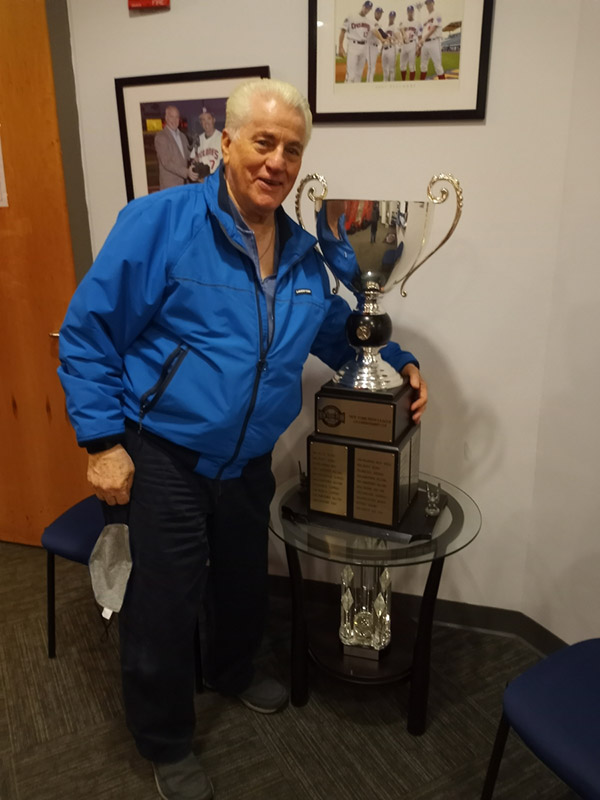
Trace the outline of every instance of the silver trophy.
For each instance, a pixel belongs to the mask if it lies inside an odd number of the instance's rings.
[[[340,200],[327,198],[327,182],[319,174],[311,174],[300,182],[296,196],[296,215],[304,228],[300,205],[304,187],[317,183],[319,192],[311,185],[306,194],[314,206],[317,239],[325,261],[338,282],[342,282],[357,298],[357,306],[346,321],[347,339],[357,353],[315,394],[315,430],[307,439],[308,507],[310,515],[357,525],[400,530],[407,510],[416,498],[419,476],[420,426],[413,424],[411,410],[414,394],[409,382],[381,357],[380,350],[391,340],[392,320],[378,305],[379,297],[398,285],[403,297],[407,281],[452,235],[461,216],[463,203],[462,190],[453,175],[435,175],[427,187],[427,201],[371,200]],[[449,184],[454,190],[456,206],[453,222],[445,235],[433,249],[430,240],[435,206],[446,201],[450,193],[446,186],[436,187],[440,182]]]
[[[391,318],[378,305],[379,297],[400,283],[401,296],[406,297],[405,286],[408,280],[452,235],[461,216],[463,203],[462,191],[458,181],[452,175],[442,174],[432,177],[427,189],[428,201],[368,200],[345,200],[327,199],[327,182],[320,174],[306,175],[299,185],[296,196],[296,213],[300,224],[304,227],[301,211],[301,199],[304,188],[311,183],[319,182],[321,191],[318,195],[311,186],[306,194],[314,204],[317,238],[325,260],[335,277],[358,297],[357,308],[349,318],[346,329],[349,341],[356,351],[356,358],[337,372],[332,381],[346,387],[372,391],[389,390],[401,385],[403,380],[399,373],[381,358],[379,350],[389,342],[392,330]],[[445,202],[450,194],[446,187],[441,187],[439,194],[434,193],[436,183],[445,182],[453,187],[456,199],[456,209],[451,227],[438,245],[427,253],[432,226],[435,205]]]

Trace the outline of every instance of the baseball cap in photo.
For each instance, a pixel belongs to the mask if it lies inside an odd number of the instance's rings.
[[[396,16],[396,12],[393,10],[392,10],[389,12],[389,16],[393,16],[394,17]]]
[[[373,4],[371,1],[372,0],[365,0],[364,4],[363,2],[363,7],[372,8]]]
[[[408,5],[407,7],[407,11],[414,11],[414,6],[412,5]]]
[[[383,9],[381,7],[377,7],[375,10],[375,12],[378,12],[383,13]]]

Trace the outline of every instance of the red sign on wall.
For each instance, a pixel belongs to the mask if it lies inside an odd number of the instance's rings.
[[[170,8],[170,0],[128,0],[128,5],[129,9],[140,9],[163,8]]]

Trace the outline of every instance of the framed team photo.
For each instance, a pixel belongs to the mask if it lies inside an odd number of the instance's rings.
[[[115,79],[117,106],[126,189],[128,200],[185,183],[200,182],[217,169],[222,158],[220,139],[225,120],[226,100],[236,86],[245,79],[270,77],[269,66],[132,77]]]
[[[484,119],[485,115],[493,10],[493,0],[309,0],[309,79],[308,97],[315,122]]]

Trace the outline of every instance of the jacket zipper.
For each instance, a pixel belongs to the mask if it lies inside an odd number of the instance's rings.
[[[182,362],[189,352],[189,347],[186,345],[179,345],[167,358],[164,363],[157,382],[140,397],[140,408],[138,420],[138,434],[142,429],[142,422],[144,417],[157,403],[163,394],[179,368]]]
[[[272,335],[270,339],[267,343],[267,347],[263,350],[263,328],[260,307],[260,301],[259,288],[256,279],[254,283],[259,333],[260,347],[260,355],[257,363],[256,368],[252,392],[250,401],[235,449],[231,457],[222,465],[217,474],[216,480],[220,480],[225,469],[235,462],[239,454],[251,416],[255,407],[261,375],[267,369],[267,356],[270,348],[274,333],[275,320],[273,319]]]
[[[273,317],[272,334],[270,339],[267,343],[267,347],[263,349],[263,329],[260,305],[260,299],[258,282],[254,272],[255,268],[252,262],[259,334],[260,348],[259,360],[256,365],[256,369],[250,402],[245,416],[235,449],[232,455],[220,468],[216,476],[216,480],[220,480],[225,469],[235,462],[241,449],[249,422],[255,406],[261,375],[267,369],[267,356],[274,336],[275,326],[275,318],[273,312]],[[248,253],[233,240],[228,235],[220,221],[219,225],[224,235],[231,244],[244,255],[245,258],[249,258]]]
[[[259,289],[256,277],[254,277],[255,294],[256,300],[260,342],[260,355],[259,360],[256,365],[256,370],[250,403],[236,445],[233,455],[220,468],[216,476],[216,480],[220,480],[224,470],[236,460],[240,452],[248,425],[255,406],[261,374],[267,367],[267,355],[274,337],[275,327],[275,316],[273,307],[273,315],[272,334],[266,348],[263,351],[263,329],[260,308]],[[233,240],[232,240],[219,220],[218,222],[222,232],[229,242],[247,258],[249,258],[248,253]],[[290,270],[300,259],[298,258],[289,265]],[[252,267],[254,271],[254,263]]]

